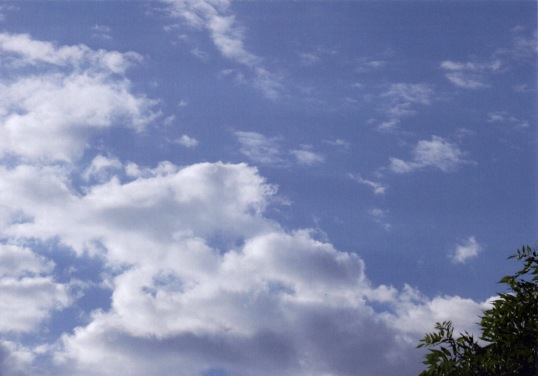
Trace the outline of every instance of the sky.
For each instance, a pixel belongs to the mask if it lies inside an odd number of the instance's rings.
[[[537,3],[533,1],[296,1],[166,0],[158,1],[1,1],[0,5],[0,375],[48,375],[311,376],[418,375],[425,352],[414,347],[436,322],[451,319],[458,330],[477,332],[476,321],[502,288],[497,281],[518,266],[506,259],[522,246],[538,241],[537,66]]]

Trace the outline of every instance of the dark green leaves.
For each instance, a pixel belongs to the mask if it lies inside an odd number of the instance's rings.
[[[452,323],[448,321],[435,324],[435,332],[426,334],[417,347],[430,347],[423,363],[428,367],[419,375],[454,376],[538,376],[538,251],[529,247],[524,247],[508,258],[523,262],[523,267],[513,275],[503,277],[499,283],[504,284],[508,287],[508,292],[500,293],[498,298],[492,303],[492,307],[484,312],[479,325],[482,329],[481,344],[466,332],[454,338]]]

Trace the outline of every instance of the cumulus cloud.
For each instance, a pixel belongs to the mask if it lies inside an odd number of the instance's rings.
[[[0,244],[0,289],[2,296],[0,307],[2,314],[0,321],[0,332],[29,332],[50,315],[52,311],[65,307],[69,301],[69,295],[68,288],[64,285],[54,281],[50,274],[54,265],[43,258],[36,255],[28,248],[5,244]]]
[[[455,249],[451,257],[452,261],[455,263],[466,263],[469,259],[477,257],[479,253],[483,252],[483,246],[478,243],[474,236],[470,236],[463,244],[459,244]]]
[[[91,179],[96,179],[100,181],[104,181],[108,180],[113,176],[114,172],[122,168],[122,163],[116,158],[106,157],[102,155],[97,155],[92,161],[90,165],[86,169],[82,175],[82,178],[87,181]]]
[[[47,64],[66,67],[83,68],[96,68],[100,70],[107,70],[111,72],[120,74],[125,72],[128,67],[141,60],[141,56],[133,52],[122,53],[115,51],[93,50],[84,45],[66,46],[57,46],[51,42],[35,40],[29,34],[18,34],[0,33],[0,50],[6,59],[8,64],[19,65],[28,65]]]
[[[130,53],[109,52],[92,50],[85,46],[56,46],[50,42],[38,41],[27,35],[10,34],[2,33],[0,37],[0,55],[8,62],[5,68],[10,74],[0,79],[0,154],[35,160],[71,161],[80,157],[86,149],[93,133],[119,124],[140,132],[156,114],[151,111],[155,102],[132,93],[129,82],[122,74],[138,55]],[[20,68],[28,65],[34,68],[29,75],[27,69]],[[60,73],[54,66],[63,67]]]
[[[347,374],[361,372],[366,375],[394,374],[405,364],[416,371],[420,363],[413,343],[438,317],[442,307],[451,306],[451,312],[476,312],[479,303],[451,297],[437,298],[432,301],[423,296],[412,298],[410,292],[384,286],[372,286],[364,272],[364,263],[357,254],[338,250],[331,244],[317,240],[309,230],[286,230],[263,216],[276,191],[254,168],[241,164],[205,163],[183,167],[164,162],[152,169],[129,164],[115,170],[115,177],[105,181],[94,180],[81,194],[69,189],[69,173],[61,168],[20,166],[1,170],[3,204],[23,212],[31,221],[4,222],[4,234],[13,239],[33,238],[43,241],[54,238],[81,255],[87,252],[103,258],[115,274],[101,274],[104,283],[112,288],[110,308],[96,311],[72,333],[63,335],[58,345],[47,350],[54,357],[54,374],[113,375],[120,369],[132,375],[165,374],[172,369],[181,369],[184,375],[203,374],[211,368],[234,374],[271,375],[277,372],[282,375]],[[5,261],[17,255],[16,263],[23,274],[50,273],[51,264],[25,250],[6,248]],[[51,304],[54,289],[27,285],[23,296],[31,296],[34,310],[36,299]],[[113,159],[97,158],[89,166],[117,165]],[[56,307],[46,306],[39,313],[30,312],[37,321]],[[374,310],[369,302],[387,305],[387,309]],[[21,328],[29,329],[33,323],[24,319]],[[154,363],[148,354],[160,354]],[[5,276],[0,287],[7,292]],[[420,326],[414,319],[420,311]],[[6,320],[6,326],[16,323]]]
[[[436,168],[444,172],[449,172],[454,170],[460,165],[464,163],[468,163],[464,158],[464,152],[460,150],[458,146],[449,142],[442,138],[437,136],[432,136],[432,140],[420,140],[414,148],[412,152],[412,159],[408,161],[396,158],[390,158],[390,169],[394,172],[400,174],[409,173],[416,170],[429,167]]]
[[[196,0],[162,0],[167,6],[170,16],[184,21],[190,26],[205,30],[209,33],[214,45],[224,57],[248,69],[252,77],[252,83],[268,97],[273,99],[278,98],[282,86],[280,77],[263,66],[263,59],[249,51],[245,46],[245,29],[239,25],[235,17],[230,11],[230,0],[206,0],[202,1]]]

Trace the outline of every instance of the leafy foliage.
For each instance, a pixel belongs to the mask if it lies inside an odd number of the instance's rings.
[[[428,347],[430,351],[426,354],[424,364],[428,367],[419,376],[538,376],[538,249],[524,246],[509,258],[522,262],[522,268],[513,275],[506,276],[498,282],[508,286],[509,292],[499,294],[498,298],[492,303],[492,307],[484,312],[480,322],[482,333],[479,341],[466,331],[455,338],[452,323],[448,321],[436,324],[434,332],[426,334],[417,347]]]

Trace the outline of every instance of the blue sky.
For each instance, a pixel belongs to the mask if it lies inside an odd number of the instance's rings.
[[[2,2],[0,6],[0,303],[0,374],[5,375],[150,375],[415,375],[420,372],[422,353],[414,347],[436,321],[452,319],[458,329],[474,331],[478,315],[498,292],[497,280],[515,268],[505,259],[519,247],[537,241],[537,5],[531,1],[462,2],[306,1],[168,1]]]

